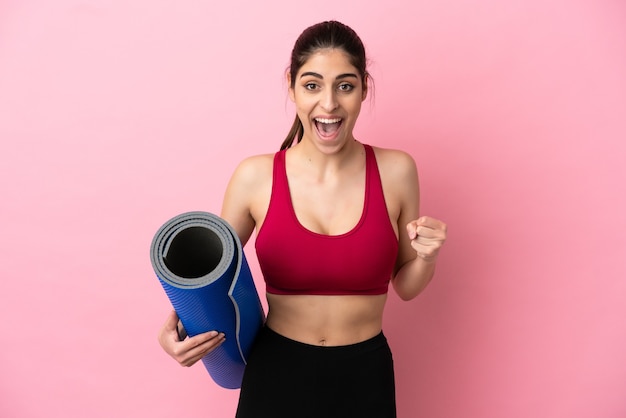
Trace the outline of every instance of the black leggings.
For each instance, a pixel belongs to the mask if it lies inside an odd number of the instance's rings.
[[[363,342],[345,346],[325,347],[310,345],[295,341],[280,335],[265,326],[257,338],[248,360],[244,375],[236,418],[336,418],[396,418],[394,374],[392,355],[383,332]]]

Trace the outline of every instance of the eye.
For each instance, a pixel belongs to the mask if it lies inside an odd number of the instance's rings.
[[[316,83],[312,82],[309,82],[305,84],[304,83],[304,88],[311,91],[315,90],[319,87],[318,86]]]
[[[354,88],[355,87],[351,84],[347,83],[343,83],[338,86],[338,90],[342,92],[349,92],[353,90]]]

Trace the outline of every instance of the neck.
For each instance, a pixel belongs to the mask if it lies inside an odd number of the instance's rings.
[[[292,148],[293,154],[301,158],[309,164],[323,166],[334,166],[338,168],[349,163],[358,155],[363,152],[363,145],[354,139],[346,142],[343,146],[337,148],[321,149],[311,142],[303,140]]]
[[[348,142],[342,147],[332,152],[324,152],[320,150],[311,143],[303,141],[293,147],[288,151],[295,164],[297,164],[301,173],[307,172],[320,180],[335,176],[344,171],[354,169],[356,165],[361,164],[364,159],[364,148],[362,144],[355,140]]]

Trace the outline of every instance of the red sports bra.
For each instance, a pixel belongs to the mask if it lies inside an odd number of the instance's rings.
[[[274,159],[272,194],[266,218],[258,234],[255,245],[259,264],[265,280],[267,293],[286,295],[376,295],[386,293],[397,256],[398,242],[387,211],[375,156],[372,147],[364,145],[366,156],[366,182],[363,213],[356,226],[349,232],[339,235],[324,235],[306,229],[298,220],[292,205],[285,165],[285,150],[276,153]]]

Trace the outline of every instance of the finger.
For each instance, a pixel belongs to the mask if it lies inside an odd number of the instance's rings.
[[[439,220],[431,217],[426,216],[422,216],[416,220],[417,226],[422,226],[427,227],[432,229],[443,230],[445,231],[447,228],[446,224]]]
[[[209,353],[224,343],[225,339],[224,335],[220,333],[220,336],[198,347],[198,350],[191,353],[192,355],[189,361],[190,365],[195,363],[205,357]]]
[[[409,222],[406,226],[406,229],[409,237],[412,241],[414,239],[418,236],[417,229],[418,225],[416,221],[411,221],[413,222]]]
[[[178,346],[175,353],[176,358],[180,364],[187,367],[194,364],[220,345],[225,341],[225,335],[222,333],[218,333],[213,331],[189,338]]]
[[[441,246],[427,245],[421,243],[416,240],[411,242],[412,249],[413,248],[419,257],[428,261],[432,261],[437,257],[440,247]]]
[[[441,239],[445,238],[445,233],[442,229],[437,229],[425,226],[418,226],[416,229],[417,235],[417,239],[423,238],[426,239]]]
[[[411,245],[415,248],[419,248],[420,250],[424,250],[430,248],[438,248],[442,246],[443,241],[439,239],[427,238],[422,236],[418,236],[418,238],[412,241],[411,240]]]
[[[168,316],[164,325],[164,328],[171,330],[175,330],[177,326],[179,321],[179,318],[175,310],[172,310]]]
[[[221,334],[217,331],[214,330],[206,332],[193,336],[188,339],[189,346],[197,346],[209,341],[220,335]],[[222,333],[221,333],[222,336],[224,334]]]
[[[415,240],[411,241],[412,244],[419,245],[423,247],[432,247],[436,249],[441,248],[444,244],[446,240],[446,234],[440,231],[430,231],[429,233],[418,236]]]

